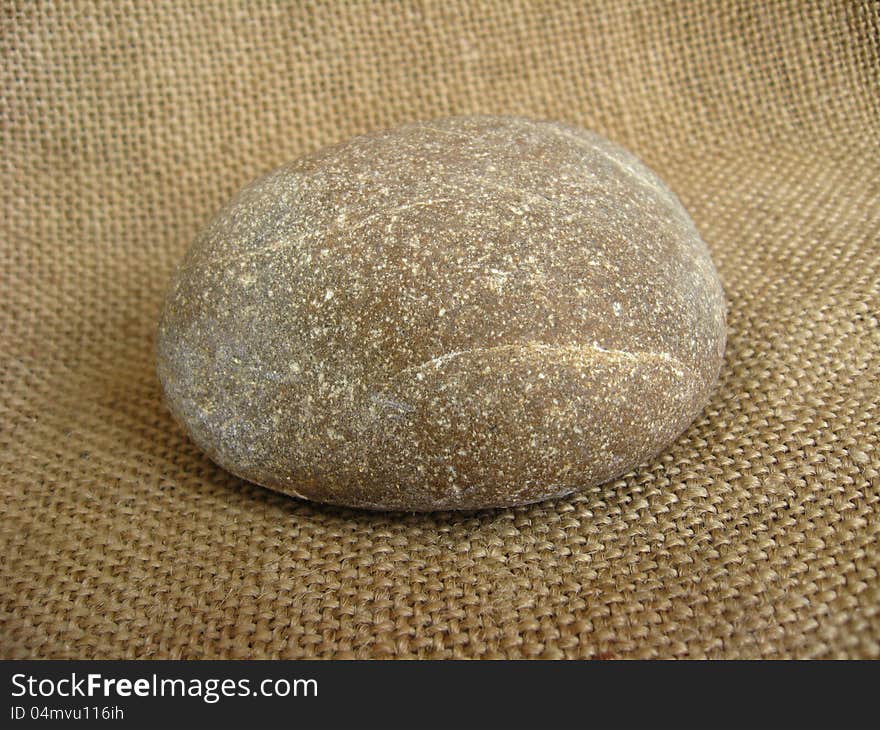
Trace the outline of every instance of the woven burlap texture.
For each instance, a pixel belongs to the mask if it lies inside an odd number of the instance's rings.
[[[722,2],[494,3],[5,3],[0,36],[2,393],[0,420],[0,655],[6,658],[453,657],[880,657],[880,70],[880,5],[854,2]],[[194,447],[163,405],[154,367],[155,324],[173,270],[198,230],[228,197],[254,176],[331,142],[401,122],[464,113],[501,113],[560,120],[595,130],[634,150],[678,192],[713,253],[729,299],[729,345],[723,374],[706,411],[663,456],[618,480],[562,500],[524,508],[466,514],[373,514],[309,504],[248,484],[216,467]]]

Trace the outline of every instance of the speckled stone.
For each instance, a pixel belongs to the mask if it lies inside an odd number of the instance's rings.
[[[351,140],[307,156],[250,184],[227,205],[197,238],[176,276],[163,313],[158,336],[158,372],[172,411],[203,450],[229,471],[262,485],[309,500],[374,509],[435,510],[515,505],[557,496],[616,477],[657,454],[684,430],[704,406],[719,372],[725,344],[725,298],[706,247],[681,204],[660,179],[626,151],[597,135],[565,125],[514,118],[468,117],[413,124]]]

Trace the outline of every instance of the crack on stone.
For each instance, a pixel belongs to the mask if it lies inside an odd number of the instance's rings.
[[[587,140],[563,128],[553,125],[548,125],[555,135],[576,142],[579,147],[585,148],[594,153],[598,150],[602,152],[604,157],[632,178],[656,191],[665,197],[669,195],[669,191],[660,186],[652,177],[646,175],[607,150],[602,143],[591,146]]]
[[[521,343],[501,345],[489,347],[478,347],[444,353],[417,364],[403,368],[394,375],[392,379],[396,379],[402,375],[432,367],[438,369],[446,362],[466,355],[479,354],[491,354],[505,352],[524,354],[530,351],[534,351],[552,354],[575,354],[587,359],[592,356],[646,363],[659,361],[667,363],[677,371],[691,369],[678,358],[667,352],[647,351],[632,351],[602,347],[597,344],[552,345],[535,341]]]
[[[394,215],[413,208],[422,207],[429,207],[436,204],[450,202],[454,202],[452,198],[431,198],[381,209],[367,215],[358,220],[350,226],[344,229],[344,233],[350,233],[361,228],[377,217]],[[328,234],[334,230],[339,229],[339,224],[334,224],[329,227],[327,231]]]
[[[379,217],[393,215],[409,209],[420,207],[426,207],[441,203],[454,202],[453,198],[433,198],[382,208],[358,219],[350,226],[335,221],[328,226],[322,232],[320,240],[324,242],[333,231],[340,231],[349,234],[358,230],[374,219]],[[233,252],[229,255],[218,259],[221,263],[239,262],[254,257],[285,250],[308,239],[308,234],[303,234],[298,236],[275,241],[267,245],[245,251]]]

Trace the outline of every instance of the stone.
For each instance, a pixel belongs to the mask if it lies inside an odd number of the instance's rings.
[[[595,134],[558,123],[485,115],[416,123],[356,138],[305,157],[249,184],[205,227],[184,259],[166,301],[158,333],[158,373],[171,410],[199,447],[224,468],[252,482],[308,500],[371,509],[418,511],[512,506],[560,496],[618,477],[657,455],[683,432],[704,407],[719,373],[725,345],[725,299],[709,252],[682,205],[662,181],[627,151]]]

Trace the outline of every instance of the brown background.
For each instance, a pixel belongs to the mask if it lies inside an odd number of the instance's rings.
[[[263,3],[3,3],[0,43],[2,386],[0,421],[0,656],[18,657],[880,657],[880,323],[880,3],[703,3]],[[154,327],[171,272],[195,233],[225,199],[252,177],[324,144],[402,121],[468,112],[507,113],[563,120],[599,131],[635,151],[679,193],[715,256],[729,299],[729,350],[721,381],[707,410],[664,456],[617,481],[553,503],[495,512],[417,516],[362,513],[306,504],[233,479],[197,452],[163,406],[154,370]]]

